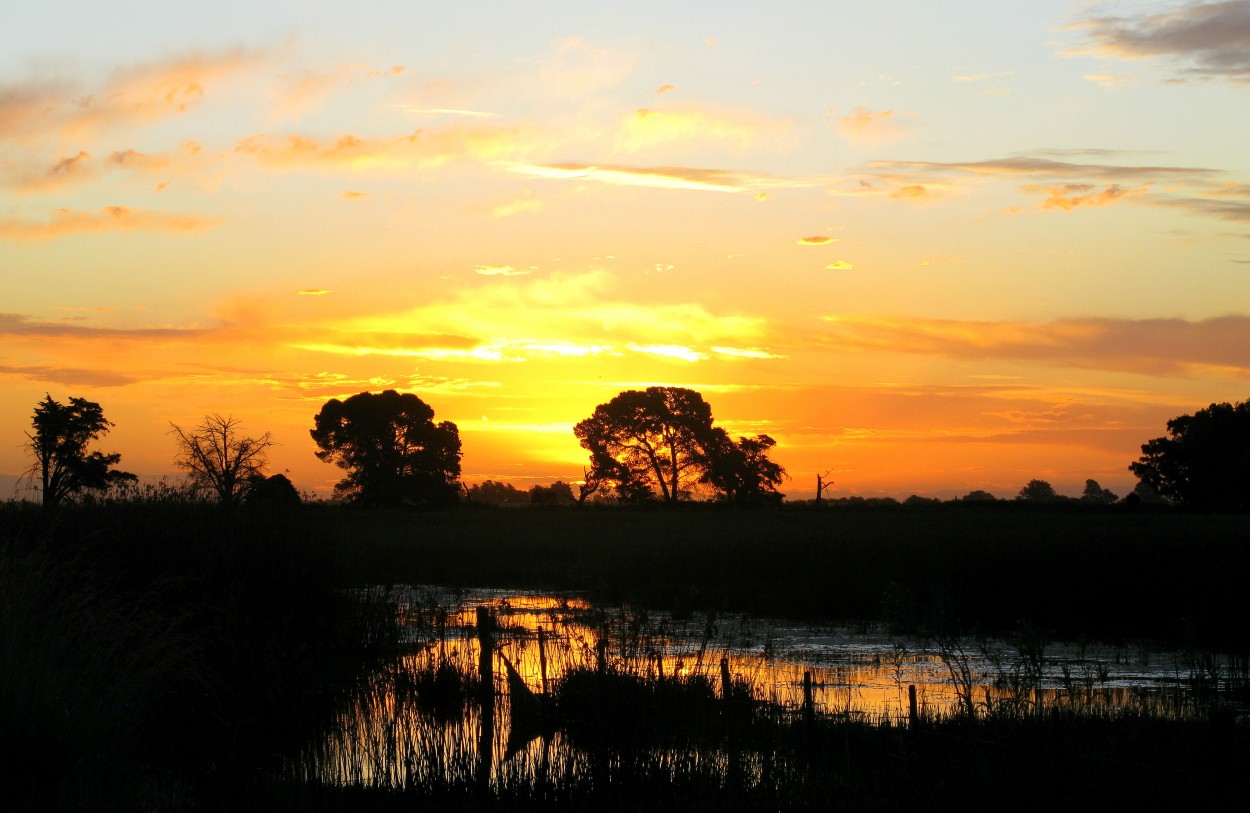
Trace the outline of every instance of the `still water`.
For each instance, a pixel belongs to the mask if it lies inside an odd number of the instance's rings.
[[[403,622],[405,653],[401,661],[379,672],[341,714],[333,730],[296,759],[289,770],[300,778],[331,784],[396,789],[431,786],[498,787],[540,783],[545,776],[576,777],[592,772],[591,757],[559,727],[514,724],[513,705],[554,693],[569,670],[605,670],[654,680],[702,680],[714,691],[723,691],[724,675],[777,715],[811,713],[906,727],[910,711],[909,688],[915,686],[916,708],[921,716],[1013,710],[1024,714],[1056,707],[1100,713],[1135,707],[1182,717],[1201,713],[1221,684],[1246,666],[1209,653],[1162,651],[1141,646],[1071,645],[1022,636],[1013,640],[927,639],[888,634],[884,629],[827,626],[739,616],[694,615],[683,617],[626,608],[597,607],[575,595],[483,589],[455,590],[433,587],[410,587],[391,592]],[[716,743],[706,743],[694,749],[658,748],[647,757],[681,772],[693,761],[701,771],[731,758]],[[483,660],[478,625],[481,611],[489,612],[492,645]],[[489,674],[490,691],[474,680]]]

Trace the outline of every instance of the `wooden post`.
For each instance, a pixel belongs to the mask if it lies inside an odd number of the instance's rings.
[[[722,686],[722,699],[726,701],[730,699],[732,690],[731,679],[729,664],[727,657],[721,657],[720,666]]]
[[[493,761],[494,731],[494,695],[493,662],[494,642],[492,634],[493,622],[488,608],[479,605],[476,610],[477,632],[479,647],[479,675],[481,682],[481,722],[478,746],[478,760],[476,768],[476,779],[479,792],[489,794]]]
[[[479,605],[476,610],[477,632],[479,647],[479,677],[482,684],[481,689],[484,697],[493,698],[494,694],[493,667],[493,658],[494,642],[492,634],[493,622],[488,608]]]
[[[809,730],[814,720],[814,709],[813,688],[812,673],[809,671],[805,671],[803,681],[803,691],[804,695],[803,704],[803,713],[805,724]]]
[[[606,637],[600,637],[597,641],[597,671],[600,676],[604,675],[606,671],[606,652],[608,644]]]
[[[916,685],[910,684],[908,689],[909,705],[909,726],[914,730],[918,728],[919,722]]]
[[[543,627],[539,625],[537,631],[540,665],[541,689],[543,695],[546,696],[548,692],[547,661],[545,649],[545,632]]]

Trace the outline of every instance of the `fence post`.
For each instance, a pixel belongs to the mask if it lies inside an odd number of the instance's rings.
[[[545,647],[545,630],[540,624],[537,629],[540,664],[541,690],[545,698],[548,692],[547,661]]]
[[[493,622],[488,608],[480,605],[476,610],[477,632],[479,647],[479,675],[482,685],[481,690],[485,697],[493,697],[494,693],[493,668],[493,658],[494,642],[492,634]]]
[[[915,684],[910,684],[908,688],[909,708],[909,726],[912,730],[916,730],[919,725],[919,719],[917,701],[917,693]]]
[[[721,657],[720,665],[722,688],[722,699],[728,701],[731,696],[731,678],[728,659],[727,657]]]

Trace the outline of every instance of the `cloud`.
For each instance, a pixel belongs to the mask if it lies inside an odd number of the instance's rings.
[[[1222,2],[1190,3],[1178,4],[1164,10],[1137,16],[1089,16],[1069,26],[1084,33],[1085,42],[1065,53],[1132,60],[1147,58],[1161,59],[1175,66],[1181,76],[1220,79],[1239,84],[1250,82],[1250,3],[1245,0],[1226,0]]]
[[[203,101],[214,84],[260,63],[266,57],[265,52],[240,48],[216,53],[190,53],[118,69],[98,88],[85,89],[66,82],[35,81],[24,84],[0,85],[0,142],[37,143],[70,137],[85,137],[117,127],[140,125],[183,114]]]
[[[671,359],[689,362],[701,361],[707,358],[706,354],[682,345],[664,345],[654,344],[644,345],[631,343],[627,346],[631,351]]]
[[[1115,91],[1121,86],[1132,82],[1133,80],[1131,76],[1108,74],[1088,74],[1083,77],[1086,80],[1098,85],[1107,91]]]
[[[442,116],[476,118],[489,119],[500,118],[500,114],[492,112],[451,108],[421,108],[404,105],[396,105],[411,114],[426,116]]]
[[[90,368],[57,367],[44,365],[22,366],[0,365],[0,376],[14,376],[73,387],[109,387],[124,386],[145,380],[146,378],[112,371]]]
[[[347,200],[359,200],[368,197],[368,193],[349,190],[340,194],[340,198]]]
[[[713,143],[725,145],[737,151],[749,149],[759,138],[767,136],[783,141],[791,127],[789,121],[769,119],[752,113],[698,108],[679,109],[638,109],[628,115],[619,127],[615,140],[616,148],[622,152],[633,153],[657,147],[688,144],[709,145]]]
[[[822,236],[818,235],[799,238],[796,242],[797,245],[806,246],[821,246],[831,244],[839,241],[839,238],[828,236]]]
[[[783,180],[760,174],[747,173],[730,170],[670,166],[648,167],[621,165],[601,165],[570,163],[517,164],[510,167],[511,171],[533,177],[561,180],[590,181],[614,185],[725,192],[757,192],[762,189],[771,188],[805,186],[805,182]]]
[[[665,93],[677,90],[676,86],[671,84],[666,83],[660,86],[655,92],[656,95],[661,95]]]
[[[133,328],[127,329],[105,328],[60,322],[47,322],[34,319],[27,315],[14,313],[0,313],[0,335],[16,339],[25,337],[40,338],[70,338],[103,339],[144,343],[161,343],[176,340],[203,338],[212,335],[214,331],[199,329],[155,328]]]
[[[774,353],[757,348],[741,348],[725,346],[712,346],[711,350],[718,354],[734,359],[784,359],[789,357],[783,355]]]
[[[1215,217],[1220,219],[1244,223],[1250,223],[1250,199],[1238,201],[1214,198],[1184,197],[1158,198],[1155,203],[1159,205],[1183,210],[1196,215]]]
[[[837,271],[846,270],[853,270],[854,267],[852,263],[842,259],[839,259],[824,266],[825,270],[833,270]]]
[[[943,356],[964,359],[999,359],[1161,375],[1211,374],[1250,379],[1250,316],[1234,315],[1197,321],[1177,319],[1074,319],[1043,323],[1002,322],[836,316],[824,317],[829,329],[822,342],[841,349],[873,350]]]
[[[491,216],[495,218],[503,218],[524,213],[537,213],[542,211],[547,207],[541,200],[528,196],[528,191],[525,196],[492,207]]]
[[[1048,186],[1028,185],[1022,188],[1027,193],[1044,193],[1046,197],[1042,204],[1043,209],[1057,209],[1068,211],[1078,207],[1099,207],[1145,194],[1150,186],[1127,189],[1115,184],[1110,185],[1101,190],[1097,190],[1096,186],[1091,184],[1067,184],[1060,186]]]
[[[873,161],[868,164],[870,169],[891,172],[919,172],[939,175],[953,173],[986,176],[1031,176],[1060,179],[1095,179],[1112,181],[1162,179],[1193,180],[1205,179],[1218,175],[1222,171],[1211,168],[1081,163],[1025,155],[1006,158],[967,162]]]
[[[912,114],[887,110],[883,111],[875,111],[862,107],[856,107],[853,114],[840,118],[837,123],[837,128],[844,138],[853,143],[867,145],[877,145],[896,141],[905,135],[910,124],[907,120]]]
[[[334,292],[326,289],[321,289],[306,289],[297,291],[297,295],[304,296],[323,296]]]
[[[477,265],[474,269],[475,273],[485,276],[524,276],[533,272],[529,269],[516,269],[512,266],[508,265],[495,266],[489,265]]]
[[[66,209],[55,210],[46,222],[33,222],[20,218],[0,218],[0,238],[18,241],[49,240],[75,234],[123,231],[157,231],[169,233],[185,233],[211,228],[219,223],[216,219],[192,215],[167,213],[133,209],[121,206],[107,206],[97,212],[78,211]]]
[[[525,127],[467,126],[460,125],[433,129],[419,129],[407,135],[363,138],[352,134],[344,134],[335,139],[325,140],[299,135],[277,137],[261,134],[248,137],[237,142],[234,148],[236,154],[253,157],[264,166],[279,169],[311,169],[333,171],[387,170],[410,166],[431,167],[461,160],[493,161],[512,159],[527,151],[531,134]]]

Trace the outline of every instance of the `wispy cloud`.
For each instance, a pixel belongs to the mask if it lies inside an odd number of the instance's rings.
[[[46,221],[35,222],[20,218],[0,218],[0,238],[17,241],[48,240],[76,234],[124,231],[158,231],[172,233],[185,233],[211,228],[219,223],[216,219],[193,215],[168,213],[134,209],[121,206],[108,206],[96,212],[61,209],[53,212]]]
[[[738,151],[746,150],[762,138],[785,139],[790,129],[789,121],[771,119],[754,113],[700,108],[682,108],[678,109],[639,109],[626,116],[616,135],[615,144],[619,152],[634,153],[652,148],[686,144],[723,145]]]
[[[1074,319],[1043,323],[1001,322],[847,316],[826,316],[827,331],[821,341],[833,347],[948,356],[954,358],[1002,359],[1164,375],[1213,374],[1250,379],[1250,316],[1235,315],[1196,321],[1177,319]]]
[[[757,192],[764,189],[807,185],[803,182],[783,180],[760,174],[754,174],[730,170],[672,166],[650,167],[564,163],[546,164],[516,164],[509,167],[511,171],[533,177],[562,180],[589,181],[615,185],[725,192]]]
[[[837,128],[844,138],[856,144],[877,145],[893,142],[903,137],[911,126],[912,114],[888,110],[873,110],[858,106],[852,114],[838,118]]]
[[[1134,197],[1144,195],[1148,190],[1148,185],[1135,188],[1124,188],[1114,183],[1100,190],[1094,184],[1066,184],[1061,186],[1026,185],[1023,190],[1028,193],[1041,193],[1046,196],[1042,203],[1042,208],[1069,211],[1078,207],[1095,207],[1104,206]]]
[[[78,368],[47,365],[16,366],[11,365],[0,365],[0,376],[14,376],[37,381],[53,383],[73,387],[113,387],[130,385],[145,380],[141,376],[95,368]]]
[[[1125,59],[1157,58],[1172,63],[1181,77],[1215,78],[1242,84],[1250,81],[1250,3],[1245,0],[1226,0],[1222,2],[1180,3],[1155,13],[1087,16],[1069,26],[1083,33],[1086,40],[1066,53]]]
[[[816,236],[810,236],[799,238],[796,242],[797,245],[806,246],[823,246],[840,241],[839,238],[821,235]]]
[[[474,269],[475,273],[484,276],[523,276],[532,273],[532,269],[517,269],[510,265],[477,265]]]
[[[258,65],[266,56],[265,52],[241,48],[217,53],[192,53],[118,69],[99,87],[87,89],[68,83],[54,83],[38,80],[22,84],[0,85],[0,142],[41,142],[69,137],[83,137],[119,126],[141,125],[184,113],[201,103],[217,82]]]
[[[401,136],[363,137],[348,133],[330,141],[302,135],[277,137],[259,134],[238,141],[233,150],[237,154],[254,158],[264,166],[281,169],[358,170],[384,170],[415,166],[436,166],[458,160],[494,161],[515,158],[526,151],[528,132],[525,128],[515,127],[453,125],[436,129],[421,129]]]

